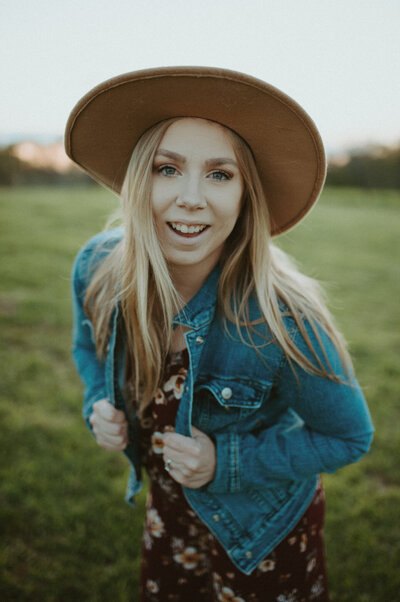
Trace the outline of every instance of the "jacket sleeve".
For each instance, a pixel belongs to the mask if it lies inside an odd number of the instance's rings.
[[[334,372],[342,378],[340,383],[310,373],[283,358],[277,380],[275,393],[283,402],[287,410],[276,424],[256,432],[241,433],[239,428],[235,433],[216,435],[217,459],[217,470],[215,478],[208,486],[209,490],[216,493],[242,491],[249,487],[272,484],[277,481],[304,479],[323,472],[331,473],[348,464],[357,461],[369,450],[374,430],[366,402],[359,385],[353,375],[347,376],[342,366],[336,349],[326,334],[319,329],[321,341]],[[311,361],[316,362],[298,329],[295,335],[295,343]],[[309,325],[307,330],[315,350],[326,367],[323,351]]]
[[[73,318],[73,340],[72,353],[77,370],[85,388],[84,394],[83,415],[90,430],[92,430],[89,420],[94,403],[102,398],[107,397],[105,378],[105,364],[98,359],[95,348],[93,326],[84,311],[83,306],[86,290],[90,279],[89,275],[92,255],[90,246],[86,246],[78,253],[73,267],[71,284],[72,292]]]

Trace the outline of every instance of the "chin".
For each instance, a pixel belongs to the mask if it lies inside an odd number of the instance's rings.
[[[167,263],[171,265],[184,267],[193,266],[193,268],[199,264],[205,259],[201,258],[197,259],[186,257],[172,257],[167,259]]]

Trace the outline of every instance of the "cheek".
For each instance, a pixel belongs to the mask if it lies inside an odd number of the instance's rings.
[[[174,203],[179,192],[179,191],[175,182],[161,182],[156,180],[152,186],[151,201],[152,208],[154,213],[161,214],[169,209],[170,205]]]
[[[151,198],[151,205],[154,217],[156,219],[160,217],[165,209],[167,204],[165,197],[160,187],[153,187]]]
[[[231,195],[226,199],[224,203],[221,203],[221,208],[220,215],[221,219],[226,220],[226,225],[232,226],[236,221],[239,216],[241,209],[242,204],[241,199],[241,192],[237,193],[235,190],[236,194]]]

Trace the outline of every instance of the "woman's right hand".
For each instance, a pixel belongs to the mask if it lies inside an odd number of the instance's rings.
[[[94,434],[99,445],[108,450],[113,450],[120,451],[126,448],[128,441],[128,423],[124,412],[116,409],[105,397],[93,404],[93,411],[89,419]]]

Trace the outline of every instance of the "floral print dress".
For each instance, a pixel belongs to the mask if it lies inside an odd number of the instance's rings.
[[[163,433],[174,430],[175,419],[182,393],[189,362],[188,350],[169,354],[166,364],[163,385],[159,389],[142,422],[142,433],[141,442],[143,462],[149,475],[150,485],[146,506],[146,517],[143,535],[140,589],[140,600],[158,602],[287,602],[328,601],[323,539],[324,503],[324,492],[320,481],[310,506],[294,529],[258,566],[250,575],[245,575],[235,567],[220,544],[188,504],[180,485],[165,471],[163,457]]]

